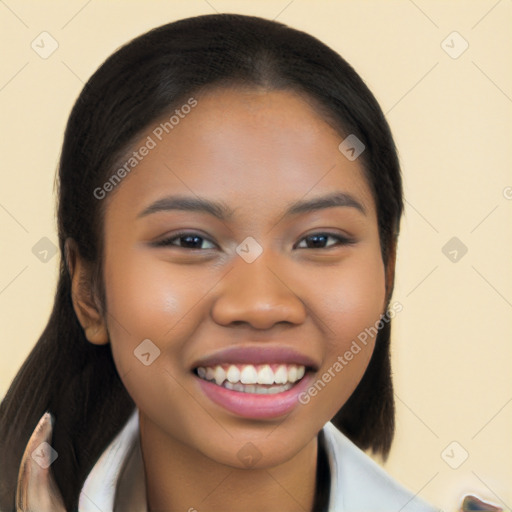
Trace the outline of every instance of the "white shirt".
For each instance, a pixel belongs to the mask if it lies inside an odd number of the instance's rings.
[[[429,505],[396,481],[365,453],[361,450],[336,428],[332,423],[328,422],[323,428],[331,476],[329,512],[434,512],[439,510]],[[127,423],[102,454],[86,479],[79,498],[79,512],[147,512],[143,462],[141,453],[138,409],[136,409]],[[200,510],[200,506],[196,503],[195,508]]]

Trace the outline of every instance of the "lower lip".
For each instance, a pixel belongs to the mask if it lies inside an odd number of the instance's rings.
[[[196,377],[202,390],[209,399],[213,402],[227,410],[239,416],[247,418],[263,419],[274,418],[287,414],[295,407],[299,405],[299,395],[308,388],[312,379],[311,373],[307,372],[305,376],[289,390],[279,393],[269,395],[252,393],[247,393],[230,390],[209,381]]]

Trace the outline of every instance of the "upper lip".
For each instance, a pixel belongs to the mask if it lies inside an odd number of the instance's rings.
[[[316,370],[319,366],[312,358],[289,347],[272,347],[248,346],[246,347],[230,347],[201,358],[194,362],[192,369],[199,367],[206,367],[232,363],[235,364],[245,363],[250,364],[270,364],[274,363],[293,364],[301,365],[312,368]]]

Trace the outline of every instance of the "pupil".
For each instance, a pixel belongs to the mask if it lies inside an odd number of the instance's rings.
[[[326,236],[324,235],[313,235],[309,238],[314,242],[310,245],[312,245],[315,247],[317,247],[322,246],[322,245],[325,241]]]
[[[198,239],[200,242],[201,238],[201,237],[196,236],[192,235],[187,235],[182,237],[182,240],[185,240],[186,245],[190,240],[194,240],[197,244]],[[191,242],[192,244],[195,242]],[[200,247],[200,243],[199,241],[199,245]]]

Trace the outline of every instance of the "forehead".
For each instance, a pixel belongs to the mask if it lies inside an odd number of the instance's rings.
[[[234,211],[251,216],[270,214],[273,205],[281,208],[283,204],[336,191],[341,191],[357,197],[368,213],[375,214],[373,201],[360,159],[351,162],[337,148],[345,137],[322,118],[308,99],[291,91],[268,91],[260,89],[246,89],[225,88],[208,91],[183,104],[195,106],[188,108],[177,108],[149,126],[127,154],[124,163],[134,158],[133,151],[140,153],[108,201],[121,208],[141,209],[147,203],[168,195],[178,193],[221,200],[229,205]],[[151,149],[144,151],[137,151],[145,146]]]

